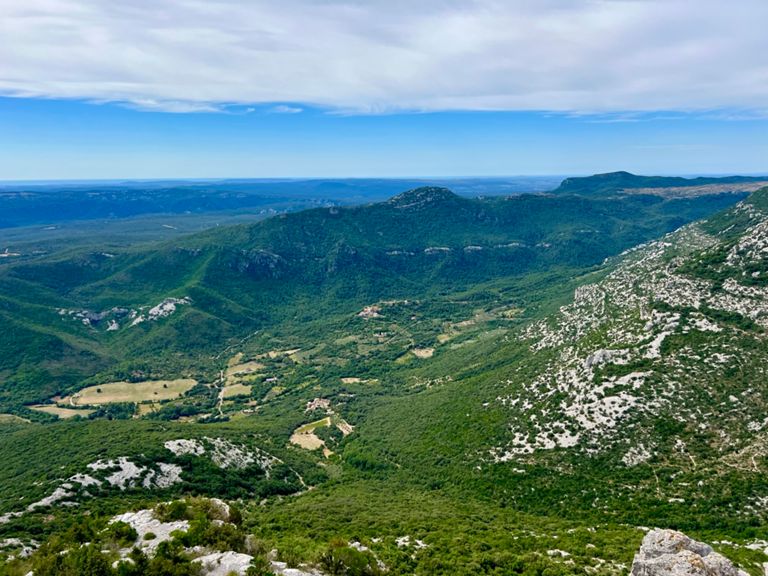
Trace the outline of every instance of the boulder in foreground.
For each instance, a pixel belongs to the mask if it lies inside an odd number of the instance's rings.
[[[708,545],[694,540],[682,533],[671,530],[656,529],[647,533],[638,552],[634,558],[631,571],[631,576],[748,576],[746,572],[739,569],[728,559],[716,552]]]

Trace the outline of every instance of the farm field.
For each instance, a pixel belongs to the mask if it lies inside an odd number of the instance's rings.
[[[0,424],[18,424],[29,423],[29,420],[20,417],[12,414],[0,414]]]
[[[61,404],[68,404],[72,406],[88,406],[115,403],[140,403],[150,401],[172,400],[179,397],[195,386],[197,382],[191,379],[177,379],[175,380],[162,380],[138,382],[114,382],[88,387],[71,396],[62,399]]]
[[[94,410],[69,408],[56,405],[36,405],[29,407],[33,410],[52,415],[62,419],[68,419],[77,416],[86,417],[95,411]]]
[[[315,430],[320,427],[327,427],[331,425],[331,417],[325,417],[325,418],[306,424],[296,429],[290,437],[290,442],[302,448],[309,450],[314,450],[325,447],[324,441],[315,435]]]
[[[222,395],[223,399],[240,396],[249,396],[251,393],[252,387],[244,384],[236,383],[237,384],[228,385],[223,388]]]

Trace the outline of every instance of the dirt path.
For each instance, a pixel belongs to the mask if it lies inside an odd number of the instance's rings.
[[[223,369],[221,370],[218,382],[220,384],[217,399],[217,405],[216,407],[220,417],[224,416],[222,409],[225,393],[226,380]]]

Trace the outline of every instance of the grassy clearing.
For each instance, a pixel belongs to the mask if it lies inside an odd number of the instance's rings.
[[[265,368],[264,364],[256,361],[250,361],[242,362],[243,353],[239,352],[228,361],[228,365],[225,374],[228,382],[237,380],[239,377],[251,375]]]
[[[347,384],[345,385],[354,384],[362,384],[375,385],[380,383],[380,380],[377,378],[372,378],[364,379],[357,377],[342,377],[340,380],[342,384]]]
[[[86,417],[95,410],[83,409],[65,408],[60,406],[52,405],[37,405],[29,407],[33,410],[57,416],[62,419],[67,419],[76,416]]]
[[[326,445],[324,440],[318,437],[315,433],[316,428],[335,426],[341,431],[344,436],[351,434],[354,430],[352,426],[338,416],[334,415],[300,426],[293,433],[290,438],[291,443],[307,450],[316,450],[322,448],[323,454],[327,459],[333,453]]]
[[[330,416],[301,426],[294,431],[290,438],[291,443],[307,450],[315,450],[320,448],[324,448],[324,453],[330,452],[325,446],[325,442],[314,434],[314,430],[319,427],[331,426],[331,420]]]
[[[128,382],[114,382],[88,387],[73,395],[63,399],[61,403],[67,403],[73,406],[94,405],[123,402],[130,402],[139,403],[149,401],[157,401],[173,399],[177,398],[195,386],[197,382],[191,379],[177,379],[175,380],[168,380],[148,381],[132,383]]]
[[[269,390],[262,401],[267,402],[272,400],[281,394],[285,391],[285,387],[281,386],[275,386]]]
[[[298,427],[294,432],[294,434],[308,434],[313,432],[316,428],[324,426],[331,426],[331,420],[330,416],[318,420]]]
[[[138,415],[141,416],[154,412],[160,408],[160,404],[150,403],[142,403],[144,404],[139,404],[138,409]]]
[[[252,373],[265,368],[264,364],[254,361],[248,361],[250,362],[241,363],[230,366],[227,370],[227,376],[235,376],[251,374]]]
[[[6,414],[2,413],[0,416],[0,424],[14,424],[29,423],[30,421],[24,418],[11,414]]]
[[[274,359],[285,356],[291,356],[296,354],[302,350],[299,347],[294,349],[284,350],[272,350],[264,354],[259,355],[255,358],[265,358]]]
[[[421,359],[425,359],[433,357],[435,351],[434,348],[424,348],[422,349],[413,349],[412,352],[417,358]]]
[[[238,383],[224,387],[223,392],[223,398],[229,398],[239,396],[250,396],[251,392],[251,386],[246,385]]]

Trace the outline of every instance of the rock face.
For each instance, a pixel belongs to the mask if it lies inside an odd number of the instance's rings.
[[[247,554],[238,553],[231,551],[226,552],[218,552],[210,554],[197,558],[193,562],[201,564],[201,574],[204,576],[228,576],[233,574],[239,576],[245,575],[254,557]],[[284,562],[271,561],[271,572],[277,576],[323,576],[322,573],[312,570],[308,572],[300,569],[292,568],[288,568]]]
[[[684,534],[676,531],[656,529],[649,532],[644,538],[640,549],[634,558],[631,571],[631,576],[748,576],[745,571],[740,570],[729,560],[723,556],[713,551],[711,547],[703,543],[693,540]]]
[[[189,528],[189,522],[185,520],[170,522],[162,522],[154,517],[154,510],[150,509],[145,509],[135,512],[129,512],[116,516],[111,519],[110,523],[119,522],[123,522],[131,526],[137,532],[137,540],[134,545],[149,555],[153,555],[160,543],[171,540],[173,532],[186,532]]]
[[[424,209],[436,204],[445,203],[451,204],[457,201],[461,202],[461,198],[448,189],[440,187],[421,187],[407,191],[395,196],[388,200],[388,204],[397,209],[414,211]]]
[[[238,575],[245,574],[253,559],[250,555],[230,551],[226,552],[219,552],[200,557],[193,561],[202,565],[202,573],[208,576],[226,576],[233,573]]]
[[[755,444],[755,432],[768,426],[766,389],[739,382],[768,382],[765,341],[768,319],[768,187],[720,216],[720,221],[685,226],[659,240],[635,247],[610,263],[607,274],[594,283],[578,286],[571,301],[556,313],[526,326],[519,337],[542,362],[511,365],[496,401],[508,411],[509,433],[504,442],[488,450],[495,462],[521,461],[538,452],[567,449],[574,452],[599,453],[615,447],[624,451],[623,464],[633,466],[649,460],[664,442],[656,433],[646,433],[659,418],[686,422],[719,438],[711,443],[742,450]],[[746,369],[753,372],[748,378],[733,378],[733,372]]]

